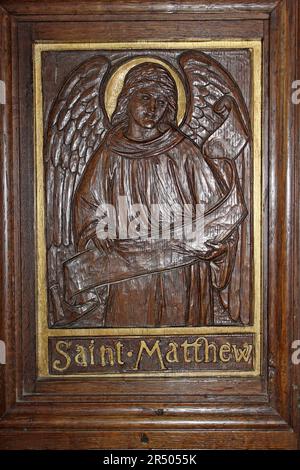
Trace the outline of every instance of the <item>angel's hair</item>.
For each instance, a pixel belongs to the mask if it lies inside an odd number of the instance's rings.
[[[161,122],[168,125],[175,126],[176,124],[177,110],[177,90],[175,82],[172,76],[165,68],[158,64],[150,62],[146,62],[134,67],[127,73],[122,90],[118,98],[117,105],[112,117],[111,122],[113,126],[121,124],[128,125],[128,105],[131,95],[138,90],[153,85],[158,86],[160,91],[165,97],[167,99],[168,105]]]

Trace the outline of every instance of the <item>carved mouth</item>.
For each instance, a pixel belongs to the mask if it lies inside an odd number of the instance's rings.
[[[144,116],[144,118],[149,119],[155,120],[154,119],[156,118],[156,114],[150,113],[145,113]]]

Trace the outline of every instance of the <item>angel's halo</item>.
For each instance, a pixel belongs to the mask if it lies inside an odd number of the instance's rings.
[[[163,66],[172,76],[175,82],[177,90],[178,105],[177,116],[177,124],[179,125],[182,121],[184,117],[186,108],[186,96],[184,87],[181,79],[178,73],[170,66],[163,61],[155,58],[147,57],[138,57],[127,61],[118,67],[116,71],[110,77],[106,86],[104,97],[104,103],[107,115],[110,120],[116,107],[118,98],[123,86],[125,78],[128,72],[135,66],[142,63],[147,62],[157,63]]]

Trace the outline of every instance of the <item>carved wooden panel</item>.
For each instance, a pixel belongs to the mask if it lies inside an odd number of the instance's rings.
[[[40,375],[57,374],[162,371],[190,372],[190,361],[194,373],[222,370],[260,374],[260,273],[261,161],[260,123],[261,109],[261,42],[216,42],[83,44],[75,52],[72,44],[39,44],[35,48],[36,111],[37,115],[36,132],[37,183],[43,191],[38,197],[37,220],[40,261],[37,275],[47,279],[47,291],[40,280]],[[60,338],[50,330],[60,328]],[[94,329],[87,336],[83,328]],[[253,133],[255,114],[257,136]],[[42,233],[44,226],[47,237],[43,240]],[[103,343],[99,351],[98,336]],[[43,256],[46,270],[43,274]]]
[[[242,178],[251,181],[251,163],[245,162],[242,153],[252,137],[248,111],[236,83],[215,63],[200,51],[174,52],[172,56],[147,50],[140,52],[92,55],[71,72],[64,83],[58,75],[61,61],[68,61],[68,54],[55,53],[52,73],[45,56],[44,81],[54,89],[50,78],[53,74],[60,90],[50,106],[46,100],[44,106],[49,108],[45,145],[47,208],[46,217],[49,299],[49,324],[55,326],[164,326],[187,325],[198,326],[236,321],[242,318],[247,325],[250,311],[240,314],[240,300],[234,298],[231,280],[235,285],[241,283],[241,272],[237,273],[238,281],[232,280],[231,272],[235,267],[238,233],[248,213],[242,189]],[[199,219],[201,209],[212,214],[208,222],[203,221],[207,234],[202,242],[189,245],[183,237],[181,220],[189,204],[196,213],[198,203]],[[101,233],[101,217],[106,205],[116,212],[107,216],[107,232]],[[244,72],[244,88],[251,83],[249,51],[244,51],[248,61],[248,74]],[[139,207],[133,204],[144,206],[145,221],[136,220]],[[241,253],[242,262],[248,269],[250,253]],[[97,263],[100,269],[88,279],[86,275]],[[169,212],[173,214],[174,234],[170,233]],[[236,158],[241,168],[238,182],[233,175],[237,170]],[[156,252],[166,251],[165,258],[157,260]],[[93,243],[89,261],[84,250]],[[204,246],[208,243],[221,244],[215,248]],[[151,209],[160,213],[151,218]],[[243,165],[250,168],[243,176]],[[199,294],[192,292],[192,281]],[[245,278],[252,277],[244,268]],[[172,75],[169,71],[171,64],[175,69]],[[177,303],[171,300],[179,293]],[[249,249],[251,239],[244,243]],[[159,233],[159,215],[162,227]],[[202,293],[200,285],[207,286]],[[193,313],[191,303],[196,305]],[[184,300],[189,291],[189,300]]]
[[[298,180],[297,139],[298,109],[291,103],[291,87],[299,71],[297,43],[299,4],[290,0],[193,2],[67,2],[28,2],[1,2],[1,74],[8,90],[0,126],[6,133],[1,147],[2,219],[3,244],[1,283],[3,290],[0,332],[7,346],[7,366],[0,365],[0,447],[67,448],[179,447],[184,448],[296,448],[298,444],[298,397],[299,371],[291,359],[291,343],[299,336],[298,247]]]

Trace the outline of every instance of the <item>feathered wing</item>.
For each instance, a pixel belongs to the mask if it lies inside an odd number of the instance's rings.
[[[180,129],[187,135],[202,149],[204,144],[218,129],[224,131],[224,141],[228,136],[229,128],[225,124],[232,125],[227,119],[231,111],[233,111],[239,126],[242,126],[239,146],[241,150],[235,155],[235,159],[248,142],[250,134],[250,120],[247,108],[245,102],[239,89],[231,77],[219,63],[204,53],[196,51],[191,51],[181,55],[179,62],[186,78],[188,89],[187,111],[183,122]],[[223,156],[228,158],[228,154]]]
[[[108,60],[102,56],[98,56],[83,63],[70,74],[53,105],[49,115],[47,132],[45,142],[46,192],[48,274],[54,307],[56,311],[60,309],[60,294],[63,288],[62,273],[62,263],[74,253],[72,226],[72,203],[74,194],[83,173],[89,160],[100,144],[105,133],[106,115],[100,103],[100,87],[109,66]],[[52,323],[59,319],[53,318]]]
[[[204,53],[196,51],[191,51],[181,55],[179,62],[186,78],[188,89],[187,111],[181,129],[201,150],[205,157],[211,160],[221,187],[226,191],[230,186],[231,174],[235,174],[239,181],[237,183],[247,195],[247,199],[249,202],[249,182],[244,180],[245,166],[249,165],[249,154],[251,142],[251,126],[248,110],[242,95],[237,85],[229,74],[219,63]],[[244,247],[249,245],[249,226],[244,224],[237,229],[228,241],[229,256],[225,263],[228,268],[224,271],[221,266],[211,264],[213,280],[215,276],[216,290],[214,296],[219,300],[215,301],[230,314],[231,319],[236,320],[242,319],[243,323],[249,323],[249,310],[244,313],[240,295],[243,286],[241,282],[242,272],[244,279],[250,274],[243,272],[243,263],[247,268],[251,262],[251,253]],[[222,279],[224,272],[228,274]]]

